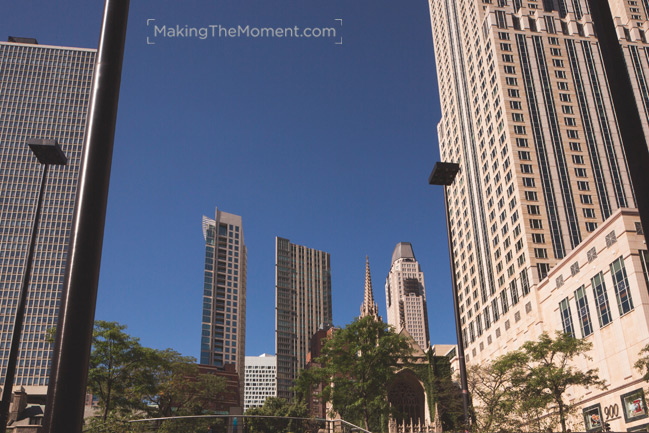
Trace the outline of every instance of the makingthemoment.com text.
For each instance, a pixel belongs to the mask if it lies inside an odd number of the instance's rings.
[[[242,37],[257,38],[336,38],[336,28],[330,27],[323,28],[319,27],[312,28],[308,27],[302,29],[298,26],[290,27],[253,27],[248,25],[244,26],[239,25],[235,27],[226,27],[218,24],[215,24],[204,27],[194,27],[177,25],[173,26],[161,25],[153,25],[154,37],[177,38],[194,38],[203,40],[209,38],[238,38]]]

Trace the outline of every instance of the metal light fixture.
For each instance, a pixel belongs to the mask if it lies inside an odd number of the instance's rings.
[[[469,406],[469,400],[463,339],[462,337],[460,316],[458,294],[456,282],[456,278],[455,261],[450,228],[450,217],[448,208],[447,191],[447,187],[453,184],[456,176],[460,169],[459,164],[446,162],[436,162],[432,171],[429,177],[429,184],[434,185],[442,185],[444,188],[444,198],[448,241],[448,245],[451,270],[451,276],[453,291],[453,297],[457,344],[457,352],[460,374],[460,381],[463,405],[464,419],[466,429],[468,430],[470,425]]]
[[[67,165],[67,158],[56,140],[52,139],[39,139],[33,138],[27,140],[27,144],[43,167],[37,205],[33,221],[29,247],[15,314],[10,348],[5,379],[5,384],[0,402],[0,433],[5,433],[7,425],[9,410],[12,396],[17,360],[28,293],[29,284],[31,277],[33,257],[41,210],[49,165]]]

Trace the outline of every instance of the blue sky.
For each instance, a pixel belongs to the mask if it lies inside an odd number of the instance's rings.
[[[96,318],[121,322],[148,347],[171,348],[195,357],[199,355],[204,245],[201,229],[201,215],[213,217],[215,208],[242,216],[248,253],[247,331],[246,354],[274,353],[274,240],[276,236],[331,253],[334,324],[342,326],[358,315],[363,296],[365,255],[370,257],[375,297],[385,318],[385,280],[394,246],[400,241],[411,241],[425,275],[432,343],[452,343],[455,339],[442,191],[426,182],[438,154],[436,127],[440,114],[427,0],[287,0],[135,1],[131,3]],[[33,0],[4,3],[0,21],[1,37],[14,36],[36,37],[40,44],[97,47],[103,1],[68,1],[64,10],[59,3]],[[154,37],[152,23],[169,26],[336,27],[336,38],[174,38]]]

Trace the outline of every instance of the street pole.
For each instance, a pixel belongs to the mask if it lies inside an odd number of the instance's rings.
[[[457,354],[460,373],[460,382],[463,407],[464,421],[466,430],[470,430],[469,397],[464,348],[461,327],[461,321],[459,307],[458,291],[457,289],[454,250],[452,245],[450,215],[448,205],[447,189],[454,181],[459,169],[459,165],[454,163],[437,162],[434,167],[429,178],[429,184],[438,185],[442,185],[444,189],[444,201],[448,243],[449,256],[451,271],[451,276],[456,333],[457,345]]]
[[[0,403],[0,433],[5,433],[7,425],[9,412],[13,390],[16,368],[25,310],[28,294],[28,289],[31,278],[32,266],[34,252],[41,212],[43,197],[45,188],[48,169],[49,164],[44,164],[42,171],[41,180],[36,210],[33,220],[29,247],[21,287],[18,298],[18,302],[14,318],[11,343],[6,372],[4,386]]]
[[[14,320],[10,350],[8,359],[4,386],[0,403],[0,433],[4,433],[7,427],[8,417],[12,397],[15,374],[25,310],[27,302],[29,285],[31,278],[33,258],[38,230],[49,165],[67,165],[67,158],[55,139],[43,139],[29,138],[26,143],[43,167],[36,208],[33,220],[31,234],[22,282],[18,298]]]
[[[101,258],[113,146],[129,5],[129,0],[106,0],[93,81],[92,92],[78,184],[77,199],[75,206],[59,315],[43,425],[45,433],[80,433],[82,429],[86,387]]]

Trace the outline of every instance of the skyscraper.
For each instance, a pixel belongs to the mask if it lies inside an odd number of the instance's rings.
[[[0,42],[0,366],[0,385],[4,385],[15,310],[22,281],[33,219],[39,190],[42,168],[26,144],[28,138],[57,139],[68,159],[67,166],[50,166],[35,251],[19,356],[15,385],[24,386],[29,394],[45,394],[53,348],[47,342],[47,331],[56,325],[66,262],[73,210],[95,60],[96,50],[39,45],[34,38],[9,38],[9,42]]]
[[[641,270],[646,248],[640,246],[635,228],[638,214],[624,209],[636,207],[611,96],[605,71],[586,0],[429,0],[442,113],[437,132],[442,161],[459,163],[460,171],[448,191],[448,209],[463,338],[468,363],[495,358],[544,332],[571,331],[573,311],[583,327],[572,335],[590,339],[596,347],[591,353],[602,374],[618,391],[603,398],[592,394],[588,400],[599,405],[620,404],[619,395],[637,374],[631,367],[646,334],[620,338],[630,319],[641,329],[647,329],[647,312],[645,306],[633,309],[628,299],[645,297],[646,287]],[[648,2],[610,0],[625,53],[647,135],[647,51],[646,46]],[[604,313],[598,327],[592,326],[589,310]],[[617,299],[619,310],[608,309],[608,299]],[[584,396],[577,392],[572,395],[578,405]],[[615,361],[605,356],[616,352]]]
[[[388,324],[393,325],[398,333],[405,328],[421,348],[425,351],[429,345],[429,335],[424,276],[420,266],[415,257],[411,242],[402,242],[397,244],[393,252],[391,266],[385,283]]]
[[[321,324],[332,323],[331,281],[330,254],[292,243],[287,239],[276,237],[276,336],[277,382],[278,397],[292,399],[292,388],[298,372],[305,367],[311,338],[319,328]]]
[[[205,257],[202,329],[200,363],[220,367],[230,364],[234,365],[239,376],[240,386],[240,397],[243,401],[244,392],[246,301],[247,253],[245,244],[241,217],[221,211],[216,207],[214,220],[203,215],[202,227],[206,244]]]

